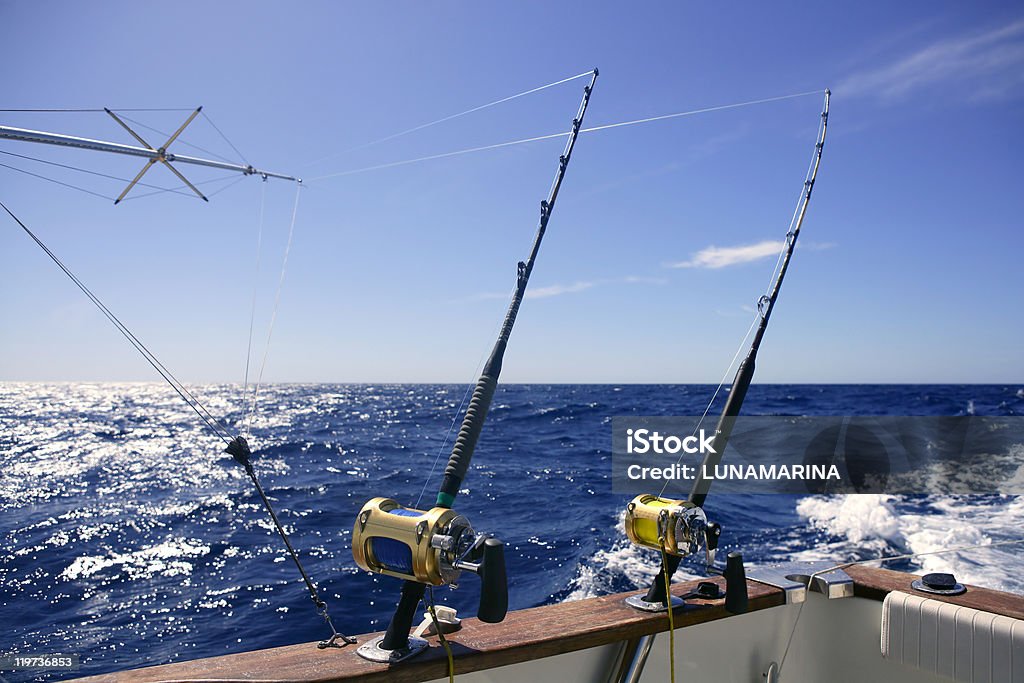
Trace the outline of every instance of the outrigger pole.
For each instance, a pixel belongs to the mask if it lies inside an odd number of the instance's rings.
[[[247,175],[259,175],[265,178],[275,178],[297,182],[302,180],[292,176],[268,171],[245,165],[171,153],[167,149],[203,109],[199,106],[160,148],[155,148],[147,142],[110,109],[103,109],[110,116],[140,143],[142,147],[61,134],[10,127],[0,125],[0,139],[56,145],[145,158],[147,163],[113,203],[118,204],[139,181],[146,172],[158,162],[164,165],[201,199],[208,201],[207,197],[178,171],[171,162],[196,165],[237,172]]]
[[[547,198],[541,201],[539,226],[527,261],[518,263],[517,286],[496,342],[475,388],[450,456],[436,500],[436,507],[451,508],[467,471],[491,404],[501,370],[504,353],[521,304],[569,162],[579,133],[594,85],[598,76],[598,70],[594,69],[591,83],[587,85],[564,150],[559,160],[559,167]],[[425,584],[416,582],[404,581],[400,601],[381,644],[381,649],[393,651],[407,649],[409,642],[409,634],[418,604],[424,595]],[[497,609],[500,614],[503,619],[505,609]],[[479,615],[486,621],[486,615]],[[487,578],[483,576],[486,587]]]
[[[688,498],[689,502],[698,507],[703,507],[712,481],[704,477],[704,473],[720,464],[735,422],[753,378],[757,354],[789,265],[811,197],[823,150],[828,119],[830,91],[826,89],[820,131],[815,150],[815,156],[810,176],[805,180],[803,198],[793,226],[786,236],[786,246],[778,272],[768,294],[763,295],[758,302],[760,320],[748,353],[738,368],[722,412],[717,423],[711,445],[705,456]],[[658,573],[644,600],[666,604],[667,599],[664,574]],[[670,578],[678,567],[682,558],[678,555],[669,555],[664,570]]]

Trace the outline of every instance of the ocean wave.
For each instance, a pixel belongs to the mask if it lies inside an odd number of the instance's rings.
[[[193,569],[192,559],[201,557],[210,553],[211,547],[195,539],[179,539],[171,538],[159,544],[124,553],[112,553],[101,555],[87,555],[78,557],[60,573],[60,578],[69,581],[88,579],[98,575],[107,580],[116,580],[123,577],[128,580],[135,580],[160,576],[169,577],[190,575]]]

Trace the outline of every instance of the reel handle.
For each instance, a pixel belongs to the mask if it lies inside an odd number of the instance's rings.
[[[721,533],[721,526],[716,522],[709,522],[705,528],[705,564],[709,569],[714,566],[716,551],[718,546]]]
[[[477,618],[487,623],[499,623],[505,618],[508,608],[508,598],[507,577],[504,554],[504,544],[499,540],[493,537],[487,539],[483,545],[483,554],[479,572],[481,580],[481,589]]]
[[[721,526],[716,522],[709,522],[706,527],[705,533],[706,539],[706,546],[709,551],[713,552],[717,549],[721,532]]]

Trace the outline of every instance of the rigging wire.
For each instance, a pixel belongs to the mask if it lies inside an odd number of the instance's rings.
[[[191,183],[196,187],[207,186],[212,184],[233,181],[226,186],[215,191],[207,194],[208,198],[215,195],[240,181],[246,179],[244,175],[235,177],[234,175],[228,175],[217,178],[209,179],[204,181]],[[194,194],[176,191],[188,188],[182,185],[172,189],[162,189],[151,192],[133,194],[125,197],[122,202],[154,196],[168,192],[172,192],[176,194],[182,194],[197,199],[201,199]]]
[[[239,176],[224,186],[206,194],[207,199],[217,195],[233,187],[246,179],[245,176]]]
[[[43,243],[41,239],[18,218],[1,200],[0,206],[75,284],[134,347],[201,419],[212,432],[226,443],[230,443],[232,438],[230,433],[224,426],[156,357],[86,285]]]
[[[191,111],[195,108],[85,108],[9,108],[5,109],[0,109],[0,112],[15,113],[65,113],[69,112],[82,113],[102,113],[109,109],[116,112],[176,112]]]
[[[493,144],[469,148],[404,160],[380,164],[308,178],[308,182],[312,182],[371,171],[407,165],[432,160],[529,143],[550,139],[570,136],[572,132],[559,132]],[[821,90],[817,90],[786,95],[702,108],[669,114],[589,127],[579,130],[580,134],[665,120],[785,100],[821,93]]]
[[[39,158],[15,153],[4,150],[0,150],[0,154],[3,154],[48,165],[75,171],[127,183],[132,180],[92,170]],[[171,192],[188,196],[196,196],[191,193],[181,192],[172,188],[167,188],[138,181],[136,185],[147,187],[159,190],[162,192]],[[47,178],[49,181],[54,179]]]
[[[183,140],[177,140],[178,144],[193,148],[215,157],[223,161],[230,163],[235,163],[236,161],[200,146]],[[126,116],[122,115],[121,118],[136,125],[137,126],[166,137],[170,137],[169,133],[158,129]]]
[[[251,165],[244,155],[241,152],[213,121],[207,114],[205,111],[201,111],[201,115],[222,138],[235,152],[242,161],[247,165]]]
[[[253,390],[251,406],[246,423],[246,432],[250,434],[253,419],[257,408],[258,397],[269,353],[271,340],[275,324],[286,273],[287,265],[292,244],[300,197],[303,186],[300,180],[296,184],[296,191],[291,219],[276,292],[262,359],[258,375]]]
[[[0,150],[0,154],[7,155],[79,172],[124,182],[131,180],[99,172],[29,156]],[[39,174],[11,165],[0,163],[0,166],[28,175],[111,201],[116,198],[95,191]],[[180,191],[188,188],[184,185],[173,188],[167,188],[137,181],[136,185],[153,188],[153,192],[141,193],[126,197],[123,201],[153,196],[165,193],[171,193],[198,199],[194,193]],[[196,187],[231,181],[228,185],[207,194],[207,198],[214,196],[233,186],[246,177],[229,175],[193,183]]]
[[[0,162],[0,167],[7,168],[33,177],[51,182],[68,188],[73,189],[111,201],[115,201],[115,198],[78,186],[51,178],[23,169]]]
[[[337,153],[333,153],[309,163],[307,166],[312,166],[332,158],[388,141],[473,113],[531,94],[581,78],[592,75],[592,70],[540,86],[450,115],[365,143],[354,146]]]

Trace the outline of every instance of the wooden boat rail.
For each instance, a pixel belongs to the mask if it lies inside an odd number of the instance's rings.
[[[631,593],[623,593],[514,611],[500,624],[484,624],[473,618],[463,620],[461,630],[447,636],[454,653],[456,674],[484,670],[629,640],[669,630],[665,613],[643,613],[626,606],[622,600]],[[320,651],[313,642],[131,670],[81,679],[95,683],[103,681],[153,682],[158,681],[342,681],[414,683],[447,678],[447,656],[432,637],[430,649],[416,658],[393,667],[364,660],[355,654],[355,646]],[[959,596],[928,596],[935,599],[1024,620],[1024,597],[969,585],[967,593]],[[845,569],[854,580],[856,597],[879,600],[893,590],[913,591],[909,586],[915,575],[855,565]],[[679,629],[720,619],[737,618],[724,610],[723,601],[689,600],[687,608],[675,611],[675,627]],[[785,604],[782,589],[748,580],[749,611],[754,612]],[[697,580],[673,585],[673,593],[682,595],[696,588]],[[360,644],[379,634],[367,634],[357,637]],[[724,587],[724,579],[711,579]]]

